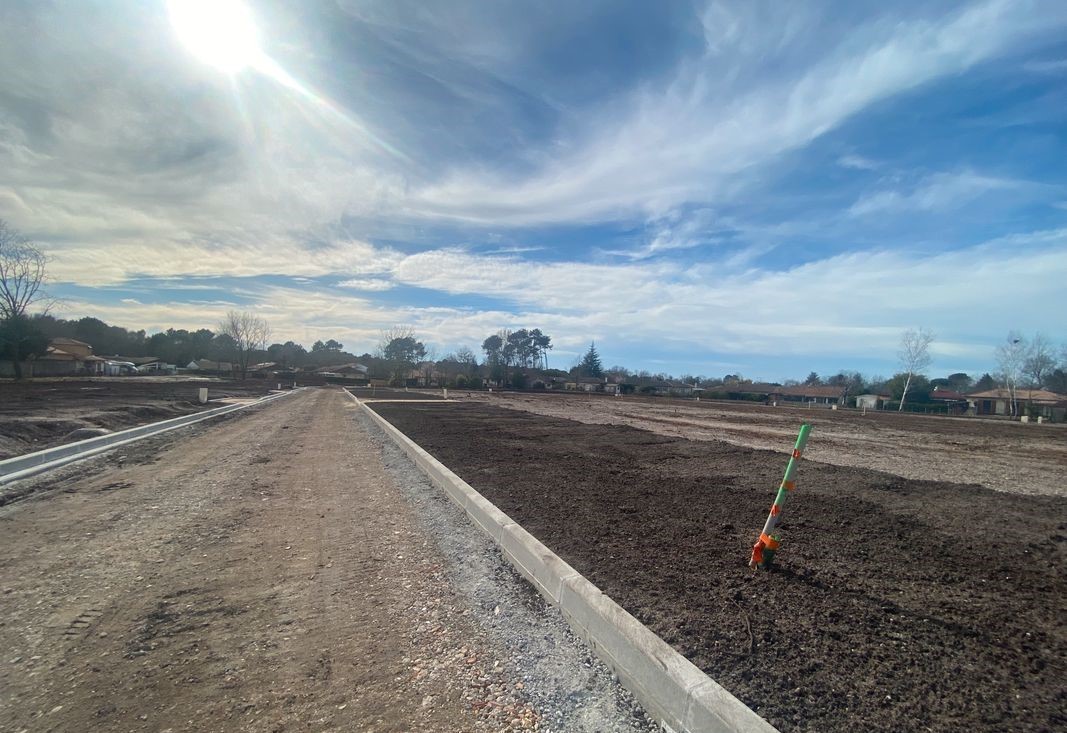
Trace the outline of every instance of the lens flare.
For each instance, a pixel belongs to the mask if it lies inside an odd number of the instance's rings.
[[[235,74],[260,62],[263,56],[253,18],[247,6],[239,0],[168,0],[168,10],[171,22],[179,38],[198,59],[229,74]]]

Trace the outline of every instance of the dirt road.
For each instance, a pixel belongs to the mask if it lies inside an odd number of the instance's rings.
[[[247,415],[176,438],[148,440],[86,464],[44,493],[0,509],[0,647],[0,729],[7,731],[101,731],[478,730],[501,726],[471,708],[470,692],[488,673],[471,676],[477,660],[494,658],[441,573],[440,560],[381,464],[379,450],[351,418],[355,405],[339,390],[319,389],[288,397]],[[507,711],[519,727],[532,727],[536,717],[519,703]]]

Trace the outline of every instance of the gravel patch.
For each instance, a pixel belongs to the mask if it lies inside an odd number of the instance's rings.
[[[447,560],[443,571],[458,594],[468,602],[472,620],[505,658],[476,669],[471,706],[498,720],[504,729],[535,729],[544,731],[637,733],[661,730],[617,679],[580,638],[576,637],[558,610],[546,602],[505,560],[494,543],[472,524],[463,511],[453,504],[362,411],[355,418],[381,447],[383,464],[414,509],[421,525]]]

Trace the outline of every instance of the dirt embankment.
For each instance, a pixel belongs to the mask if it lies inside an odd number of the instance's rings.
[[[784,469],[793,437],[784,434],[773,453],[717,441],[689,441],[622,426],[606,427],[473,404],[378,404],[373,408],[423,446],[738,697],[784,731],[1052,731],[1067,726],[1064,681],[1067,677],[1067,514],[1060,499],[999,493],[979,486],[914,480],[858,468],[803,461],[797,474],[798,488],[787,504],[777,571],[754,573],[745,565]],[[818,453],[824,434],[814,430],[808,456]]]
[[[275,384],[262,381],[237,382],[208,379],[180,379],[156,377],[30,380],[24,382],[0,381],[0,460],[51,447],[65,442],[72,432],[99,429],[113,431],[179,416],[218,406],[221,399],[258,397],[268,393]],[[198,392],[203,386],[209,389],[209,402],[205,405],[198,403]],[[68,439],[78,439],[89,435],[77,434]]]

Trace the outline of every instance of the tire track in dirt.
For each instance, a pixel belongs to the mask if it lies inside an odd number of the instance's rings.
[[[338,390],[312,390],[219,425],[201,427],[180,441],[143,441],[80,472],[71,472],[54,489],[0,509],[0,528],[6,539],[0,558],[0,642],[5,648],[0,683],[6,692],[0,710],[0,730],[171,731],[349,729],[451,731],[484,729],[487,724],[470,706],[469,657],[492,657],[434,565],[427,541],[381,466],[375,445],[350,420],[354,406]],[[443,635],[414,634],[411,629],[448,627],[447,646],[438,644]],[[429,658],[416,671],[414,658]]]

